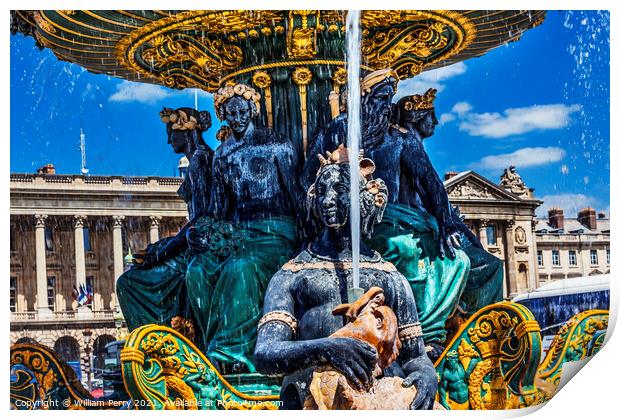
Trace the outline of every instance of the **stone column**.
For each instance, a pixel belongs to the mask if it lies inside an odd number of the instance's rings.
[[[75,254],[75,259],[76,275],[75,286],[78,292],[82,289],[86,290],[86,272],[85,261],[84,238],[83,228],[87,217],[83,215],[74,215],[74,232]],[[85,318],[92,313],[91,308],[84,306],[80,306],[78,302],[78,318]]]
[[[518,292],[517,276],[515,260],[514,235],[515,220],[509,220],[505,222],[506,251],[505,257],[506,259],[508,290],[508,296],[511,297],[517,294]]]
[[[158,241],[159,239],[159,227],[161,220],[161,216],[150,216],[150,226],[149,237],[150,243],[154,243]]]
[[[113,216],[113,227],[112,231],[113,235],[113,252],[114,270],[114,274],[115,282],[123,274],[124,270],[123,252],[122,243],[122,224],[125,216]]]
[[[116,298],[116,283],[118,279],[123,273],[124,269],[123,252],[123,220],[125,220],[125,216],[112,216],[112,253],[114,260],[114,290],[111,296],[112,304],[114,310],[121,310],[118,306],[118,301]]]
[[[47,281],[46,258],[45,235],[45,223],[48,215],[35,215],[35,243],[36,265],[36,281],[37,311],[39,319],[51,319],[53,316],[52,312],[48,305],[47,292]]]
[[[488,240],[486,228],[490,220],[486,219],[481,219],[479,222],[479,238],[481,243],[485,250],[489,249],[488,248]]]

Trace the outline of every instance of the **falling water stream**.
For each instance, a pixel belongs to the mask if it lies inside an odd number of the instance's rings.
[[[359,269],[360,247],[360,230],[359,175],[359,154],[361,133],[360,122],[360,72],[361,50],[360,27],[360,10],[350,10],[347,14],[346,26],[347,40],[347,50],[346,54],[347,66],[347,142],[349,153],[351,192],[350,217],[352,248],[352,289],[351,298],[359,293]]]

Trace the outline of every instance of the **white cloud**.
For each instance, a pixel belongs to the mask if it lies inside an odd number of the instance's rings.
[[[116,85],[116,90],[109,98],[109,102],[137,102],[150,105],[165,99],[180,95],[185,96],[191,95],[193,97],[195,93],[196,89],[187,89],[179,91],[152,84],[127,81],[122,81]],[[209,93],[199,90],[199,97],[206,97],[211,95]]]
[[[537,130],[557,129],[565,127],[570,123],[570,115],[582,109],[580,104],[576,104],[568,106],[564,104],[550,104],[548,105],[536,105],[528,107],[507,109],[502,113],[497,112],[487,113],[463,113],[459,129],[473,136],[481,136],[489,138],[501,138],[509,136],[522,134]]]
[[[583,194],[567,193],[563,193],[561,194],[554,194],[536,197],[544,202],[536,211],[538,217],[547,217],[548,210],[553,207],[563,209],[565,217],[575,217],[580,209],[591,206],[597,208],[598,204],[598,200],[594,197]]]
[[[449,113],[445,113],[440,116],[439,121],[440,124],[444,124],[452,121],[456,118],[455,117],[453,114]]]
[[[425,92],[430,88],[435,88],[440,92],[445,88],[445,84],[439,83],[461,74],[465,73],[467,69],[466,65],[462,62],[459,62],[452,65],[424,72],[410,79],[406,79],[400,82],[398,86],[398,90],[394,98],[395,101],[405,96],[415,94],[420,94]]]
[[[518,168],[524,168],[544,165],[562,160],[566,154],[566,150],[556,147],[527,147],[515,151],[511,153],[486,156],[472,165],[479,168],[488,169],[504,169],[510,165],[514,165]]]
[[[468,102],[458,102],[453,106],[452,111],[460,116],[462,116],[465,114],[469,113],[473,108]]]
[[[170,90],[163,87],[151,84],[141,83],[126,81],[121,81],[117,86],[116,91],[109,97],[109,101],[114,102],[138,102],[148,104],[152,104],[163,99],[170,97],[172,93]]]

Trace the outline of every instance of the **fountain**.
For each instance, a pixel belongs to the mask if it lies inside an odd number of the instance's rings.
[[[217,116],[227,124],[216,134],[210,132],[210,114],[187,109],[161,111],[172,147],[191,161],[185,192],[192,220],[176,237],[163,239],[136,257],[136,266],[120,277],[118,289],[124,315],[132,330],[121,353],[123,377],[134,408],[266,409],[303,405],[305,396],[291,393],[315,382],[308,381],[323,363],[345,374],[348,385],[364,388],[378,356],[399,358],[398,387],[415,385],[417,394],[406,396],[411,408],[432,408],[436,389],[444,408],[492,409],[522,407],[550,398],[535,381],[539,360],[540,335],[538,325],[525,306],[501,302],[474,308],[470,318],[447,340],[444,323],[467,288],[470,258],[459,247],[464,229],[416,136],[425,134],[390,120],[393,98],[398,80],[473,57],[516,39],[545,19],[542,11],[157,11],[36,11],[12,11],[12,31],[35,37],[40,48],[50,48],[58,58],[78,64],[93,72],[178,89],[195,88],[213,92]],[[72,406],[96,406],[71,376],[63,375],[64,365],[55,354],[38,345],[23,344],[12,347],[12,401],[41,399],[67,393]],[[351,335],[334,340],[346,320],[355,324],[367,308],[391,310],[401,348],[390,351],[358,343]],[[603,313],[594,313],[574,321],[583,327],[563,331],[565,341],[587,333],[594,349],[606,325]],[[412,96],[403,109],[430,116],[435,92]],[[555,359],[543,362],[546,378],[557,379],[566,351],[558,340]],[[406,242],[404,249],[424,249],[425,254],[404,258],[389,250],[397,237]],[[170,299],[147,299],[147,290],[177,282]],[[427,219],[399,197],[415,198],[417,194],[427,212]],[[400,172],[424,186],[421,192],[400,185]],[[199,141],[203,136],[216,136],[223,144],[214,152]],[[442,267],[433,275],[420,275],[424,267]],[[315,220],[305,218],[304,194]],[[583,357],[577,345],[567,357]],[[58,378],[50,385],[46,379],[50,371]],[[394,367],[379,363],[381,373]],[[359,161],[361,150],[372,159]],[[432,283],[435,296],[423,289]],[[179,302],[190,301],[184,313]],[[347,107],[340,106],[346,89]]]

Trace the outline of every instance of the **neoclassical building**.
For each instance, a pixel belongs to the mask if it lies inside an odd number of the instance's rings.
[[[486,250],[501,259],[504,264],[504,297],[511,297],[522,292],[534,289],[539,286],[539,280],[536,261],[537,247],[534,230],[536,225],[535,218],[536,209],[543,202],[534,198],[532,189],[527,187],[513,168],[508,168],[500,180],[500,184],[496,184],[473,171],[457,173],[453,172],[446,173],[444,184],[452,204],[458,207],[467,225],[478,237]]]
[[[548,217],[537,221],[535,230],[537,245],[537,264],[541,282],[546,282],[568,278],[610,273],[610,219],[603,211],[597,213],[595,209],[588,207],[579,211],[577,218],[565,218],[563,209],[553,208],[548,211]]]
[[[115,294],[115,281],[124,271],[126,258],[160,237],[174,235],[187,220],[186,204],[175,193],[183,178],[65,175],[55,174],[52,166],[48,165],[35,174],[10,174],[10,281],[11,343],[34,340],[57,350],[68,361],[76,362],[84,356],[84,330],[91,330],[93,352],[101,351],[106,344],[122,336],[125,332],[117,306]],[[79,308],[76,293],[80,288],[92,291],[92,300]]]

